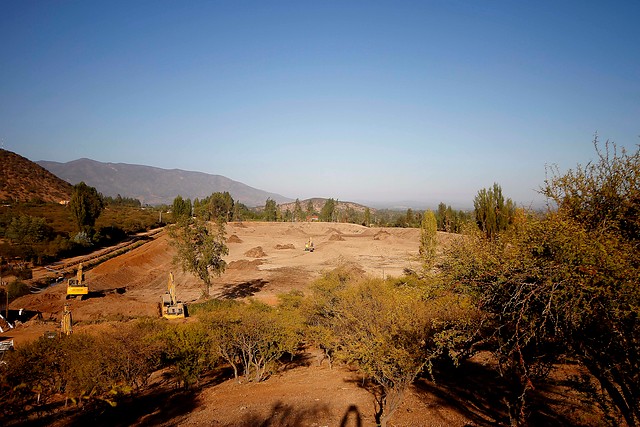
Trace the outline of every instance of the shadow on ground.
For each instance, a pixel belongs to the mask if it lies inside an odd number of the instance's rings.
[[[319,419],[323,417],[330,417],[331,413],[327,405],[321,404],[306,405],[301,407],[287,404],[281,402],[277,402],[272,406],[270,415],[265,416],[251,412],[245,415],[238,423],[233,425],[247,426],[264,427],[311,425],[311,422]]]
[[[259,292],[262,288],[268,284],[268,281],[261,279],[256,279],[251,281],[235,284],[225,285],[221,291],[219,297],[225,299],[231,299],[244,298],[252,296]]]
[[[135,425],[139,427],[154,426],[161,424],[168,426],[179,426],[184,416],[203,404],[199,397],[200,388],[213,386],[226,380],[230,374],[229,370],[220,369],[216,373],[203,378],[199,387],[188,390],[178,389],[165,383],[146,392],[127,397],[117,402],[117,406],[112,407],[102,401],[90,406],[80,407],[61,408],[62,404],[50,405],[47,409],[49,413],[32,420],[26,421],[15,420],[7,425],[25,427],[44,427],[49,426],[64,419],[63,425],[102,427],[124,427]],[[38,408],[38,413],[43,414],[42,408]],[[31,415],[37,414],[34,409]]]
[[[478,426],[510,425],[507,403],[509,392],[504,381],[493,366],[466,360],[458,367],[447,367],[434,370],[435,383],[426,379],[421,379],[415,383],[416,390],[426,399],[437,399],[432,403],[437,406],[448,406],[471,421]],[[587,408],[567,399],[560,384],[550,379],[544,383],[538,384],[529,397],[528,410],[528,421],[530,425],[559,426],[580,426],[585,425],[575,418],[576,411],[589,412]]]

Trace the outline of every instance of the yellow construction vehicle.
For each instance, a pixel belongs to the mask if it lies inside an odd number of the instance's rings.
[[[61,325],[62,334],[67,336],[71,334],[72,332],[72,319],[71,312],[69,309],[68,304],[65,304],[62,316]]]
[[[311,238],[310,237],[305,245],[305,251],[313,252],[314,250],[314,246],[313,242]]]
[[[184,303],[177,301],[176,294],[176,289],[174,281],[174,277],[172,273],[169,273],[168,290],[162,297],[161,310],[161,316],[168,319],[183,318],[187,316],[186,307]]]
[[[81,300],[88,296],[89,291],[88,286],[84,281],[83,268],[82,263],[80,263],[77,272],[76,278],[68,279],[66,297],[67,300],[71,297],[80,297]]]

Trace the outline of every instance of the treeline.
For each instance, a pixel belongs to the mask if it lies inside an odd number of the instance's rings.
[[[73,187],[71,202],[67,206],[56,203],[17,203],[0,207],[0,266],[6,269],[12,267],[9,262],[29,263],[35,265],[49,263],[61,258],[79,255],[99,247],[121,242],[128,235],[160,226],[164,223],[160,217],[160,208],[142,207],[139,200],[119,196],[115,198],[102,196],[93,188],[81,183]]]
[[[234,200],[229,192],[216,192],[202,199],[196,198],[192,201],[188,198],[183,198],[180,194],[175,198],[171,206],[171,211],[173,215],[173,221],[175,222],[177,217],[188,215],[193,216],[205,221],[221,221],[225,222],[234,221],[246,221],[263,219],[263,216],[248,207],[242,203]]]
[[[310,221],[314,219],[323,222],[336,222],[358,224],[366,226],[413,228],[419,228],[425,211],[408,208],[405,212],[386,209],[377,210],[373,212],[367,207],[361,210],[357,210],[351,206],[341,207],[336,199],[328,198],[320,210],[316,209],[310,199],[305,205],[296,198],[293,211],[287,207],[284,211],[271,199],[267,199],[261,219],[268,221],[297,222]],[[438,224],[438,230],[447,232],[460,233],[465,224],[472,223],[473,214],[462,210],[456,210],[441,202],[435,212]]]

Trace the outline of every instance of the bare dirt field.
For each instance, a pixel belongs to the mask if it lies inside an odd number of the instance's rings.
[[[362,386],[361,377],[344,367],[329,368],[311,348],[300,360],[264,382],[240,384],[224,373],[205,380],[202,387],[187,394],[161,387],[117,409],[115,418],[88,419],[83,414],[50,423],[61,426],[90,423],[94,425],[181,426],[374,426],[373,396]],[[418,252],[419,230],[369,228],[351,224],[323,223],[229,223],[226,228],[229,248],[226,273],[213,280],[212,297],[241,299],[252,297],[271,303],[276,301],[277,295],[294,289],[303,290],[323,272],[347,265],[375,277],[400,276],[405,269],[419,270]],[[200,299],[202,290],[199,280],[172,264],[174,253],[166,233],[161,232],[144,245],[86,271],[85,278],[90,287],[90,297],[84,301],[70,300],[74,321],[80,323],[77,329],[90,328],[96,320],[118,321],[141,315],[157,316],[157,305],[166,289],[169,271],[173,271],[179,299],[188,303]],[[409,392],[392,420],[393,426],[449,426],[500,425],[504,420],[504,411],[495,409],[500,403],[491,400],[496,382],[489,372],[480,383],[471,383],[465,380],[437,385],[421,379]],[[13,338],[17,345],[40,336],[47,330],[56,330],[64,304],[65,286],[57,283],[41,292],[18,299],[11,305],[12,309],[23,308],[42,312],[42,320],[31,320],[2,335]],[[565,425],[574,409],[584,415],[584,409],[563,406],[562,414],[569,412],[568,419],[555,419],[557,425]],[[473,362],[474,370],[484,371],[490,362],[481,358]],[[315,250],[311,253],[304,250],[308,238],[313,240]],[[438,236],[443,244],[452,237],[443,233]]]
[[[419,229],[383,229],[336,223],[229,223],[226,228],[229,255],[225,257],[227,268],[223,275],[214,278],[210,292],[212,297],[237,299],[252,297],[268,302],[275,302],[277,295],[296,289],[302,290],[324,271],[329,271],[339,266],[349,265],[377,277],[401,275],[405,268],[417,269],[420,265],[417,260]],[[85,271],[85,280],[90,286],[90,297],[84,301],[69,300],[75,321],[89,321],[98,319],[145,315],[156,316],[158,302],[166,289],[169,272],[174,272],[178,298],[187,303],[197,301],[202,295],[202,284],[194,275],[184,273],[172,262],[175,252],[166,233],[162,232],[144,245]],[[63,282],[52,286],[40,293],[26,296],[12,303],[11,308],[21,308],[40,311],[45,319],[57,319],[62,311],[66,289]],[[313,240],[315,251],[309,252],[304,250],[308,238]]]

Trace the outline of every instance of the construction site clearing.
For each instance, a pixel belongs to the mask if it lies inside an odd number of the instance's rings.
[[[339,267],[346,267],[372,277],[399,277],[409,270],[420,271],[422,264],[418,256],[420,229],[370,228],[352,224],[330,223],[247,223],[227,223],[226,231],[228,251],[226,272],[213,280],[210,298],[239,299],[254,298],[274,305],[279,295],[294,290],[304,291],[323,273]],[[142,398],[118,409],[123,423],[97,425],[167,426],[186,425],[196,426],[277,425],[319,426],[326,425],[374,425],[375,405],[371,393],[362,386],[362,378],[348,366],[330,366],[322,361],[322,351],[308,347],[303,359],[309,363],[284,370],[263,383],[239,382],[230,377],[203,387],[190,396],[184,410],[172,411],[176,391],[174,387],[161,382],[162,375],[155,377],[159,383]],[[19,348],[27,342],[44,336],[53,339],[65,334],[100,330],[140,316],[160,317],[163,313],[179,315],[170,322],[189,322],[178,311],[201,299],[203,287],[199,279],[180,270],[173,262],[175,251],[166,232],[159,232],[134,249],[84,270],[84,280],[89,287],[86,299],[66,299],[67,288],[63,281],[55,281],[41,292],[21,297],[10,304],[9,313],[18,320],[0,335],[3,349]],[[393,425],[398,427],[496,425],[495,401],[488,411],[469,402],[469,391],[477,391],[482,403],[487,391],[496,389],[495,378],[496,361],[486,352],[480,352],[447,386],[420,379],[409,391],[393,417]],[[567,387],[551,388],[549,394],[565,396],[560,409],[568,419],[598,419],[589,408],[579,405],[579,396]],[[438,232],[438,240],[440,251],[459,236]],[[562,367],[553,373],[558,383],[575,374],[573,370]],[[50,425],[57,427],[80,425],[77,417],[59,419]],[[305,250],[312,241],[314,251]]]
[[[417,270],[422,265],[418,259],[419,229],[405,228],[371,228],[353,224],[331,223],[232,222],[226,225],[226,235],[229,254],[223,258],[227,263],[226,271],[219,277],[213,277],[210,293],[211,298],[232,299],[256,298],[270,304],[277,303],[277,295],[294,290],[303,290],[316,278],[325,272],[344,265],[374,277],[401,276],[406,269]],[[37,293],[18,298],[9,305],[10,311],[22,309],[34,314],[32,318],[18,323],[16,327],[6,328],[0,337],[13,339],[16,346],[23,342],[39,337],[55,328],[60,329],[65,301],[73,315],[73,322],[79,326],[101,320],[124,320],[141,316],[159,317],[158,305],[167,291],[167,277],[172,271],[181,304],[190,304],[203,298],[203,283],[192,274],[183,272],[174,262],[175,248],[170,245],[168,233],[158,232],[131,250],[90,267],[78,268],[83,259],[73,259],[75,272],[70,281],[58,281],[52,268],[41,268],[33,273],[40,281],[50,281],[51,285]],[[88,286],[82,298],[65,299],[69,291],[66,284],[79,281]],[[439,232],[439,240],[446,241],[452,237],[448,234]],[[308,250],[311,242],[314,251]]]

